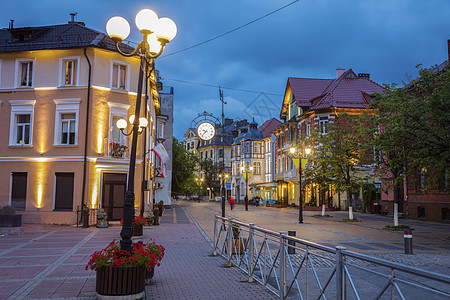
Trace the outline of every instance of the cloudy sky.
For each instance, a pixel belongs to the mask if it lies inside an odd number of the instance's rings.
[[[62,24],[69,21],[71,12],[77,12],[77,20],[85,22],[88,27],[105,32],[105,25],[110,17],[118,15],[127,19],[131,26],[130,42],[139,42],[141,37],[134,25],[134,18],[137,12],[144,8],[151,8],[161,17],[169,17],[175,21],[178,27],[178,35],[166,48],[162,56],[156,61],[165,85],[175,87],[174,136],[181,139],[195,117],[205,110],[219,117],[221,113],[218,86],[223,86],[226,117],[243,119],[253,117],[260,124],[266,119],[279,116],[282,98],[288,77],[325,78],[335,78],[335,68],[351,68],[357,73],[371,73],[371,79],[379,83],[400,83],[417,74],[415,67],[418,63],[428,67],[448,60],[447,41],[450,37],[450,0],[444,0],[258,0],[156,0],[152,1],[82,0],[0,0],[0,26],[6,28],[10,19],[15,19],[14,27]],[[274,11],[293,2],[289,6],[258,21],[222,37],[194,48],[190,47],[239,27]]]

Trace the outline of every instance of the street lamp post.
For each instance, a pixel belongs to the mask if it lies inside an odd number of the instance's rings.
[[[248,211],[248,181],[252,174],[253,168],[253,166],[250,166],[249,168],[248,164],[246,167],[242,166],[241,169],[242,174],[244,177],[246,185],[246,190],[245,197],[244,202],[245,200],[245,210]]]
[[[298,170],[299,178],[299,217],[298,221],[299,223],[303,223],[303,207],[302,186],[302,177],[303,163],[304,161],[306,166],[307,157],[304,158],[302,154],[302,149],[298,149],[298,150],[294,147],[289,148],[292,159]],[[310,148],[305,148],[305,154],[308,155],[310,154],[311,150]]]
[[[223,203],[225,203],[226,187],[226,183],[228,179],[228,174],[219,174],[221,189],[222,200],[220,201]],[[222,213],[224,214],[225,210],[223,208]],[[222,216],[224,217],[224,215]]]
[[[135,20],[136,25],[143,35],[143,39],[131,53],[126,53],[120,50],[119,43],[128,37],[130,30],[129,23],[122,17],[114,17],[109,20],[106,25],[106,29],[108,34],[114,42],[117,51],[122,55],[127,57],[136,56],[140,56],[140,62],[135,110],[132,131],[128,134],[132,134],[132,142],[130,152],[130,159],[127,189],[125,195],[123,214],[123,226],[120,234],[121,238],[120,242],[121,250],[127,251],[131,253],[132,221],[134,214],[134,202],[135,198],[134,189],[135,165],[136,161],[137,139],[139,129],[141,101],[144,72],[147,80],[148,78],[148,66],[154,67],[154,59],[160,56],[164,49],[165,45],[175,37],[177,30],[175,23],[170,18],[159,18],[153,10],[144,9],[137,14]],[[121,121],[122,131],[126,125],[126,120]]]

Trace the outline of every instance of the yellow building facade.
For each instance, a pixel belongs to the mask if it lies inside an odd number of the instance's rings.
[[[128,173],[130,138],[120,133],[115,124],[117,120],[134,114],[139,63],[139,57],[123,57],[115,51],[113,42],[104,34],[88,28],[78,21],[60,25],[28,28],[12,28],[0,30],[0,155],[0,206],[11,205],[21,214],[24,223],[73,224],[77,223],[77,212],[84,205],[92,209],[104,208],[110,220],[121,220]],[[153,199],[151,171],[156,158],[151,155],[143,155],[154,147],[156,111],[153,101],[144,102],[141,110],[149,121],[145,133],[139,136],[137,155],[135,187],[135,207],[137,211],[149,207]]]

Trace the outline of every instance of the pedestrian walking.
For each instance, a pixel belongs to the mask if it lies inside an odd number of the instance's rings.
[[[233,197],[230,197],[229,200],[231,211],[234,207],[235,201]]]

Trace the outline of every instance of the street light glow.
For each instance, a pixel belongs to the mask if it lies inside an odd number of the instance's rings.
[[[114,41],[117,40],[120,42],[127,38],[130,32],[130,27],[128,21],[122,17],[116,16],[117,17],[113,17],[107,22],[106,26],[106,30],[108,34]]]
[[[158,21],[158,17],[156,13],[152,10],[148,9],[143,9],[137,14],[135,19],[135,23],[137,27],[141,32],[144,30],[152,32],[155,30],[157,21]]]

